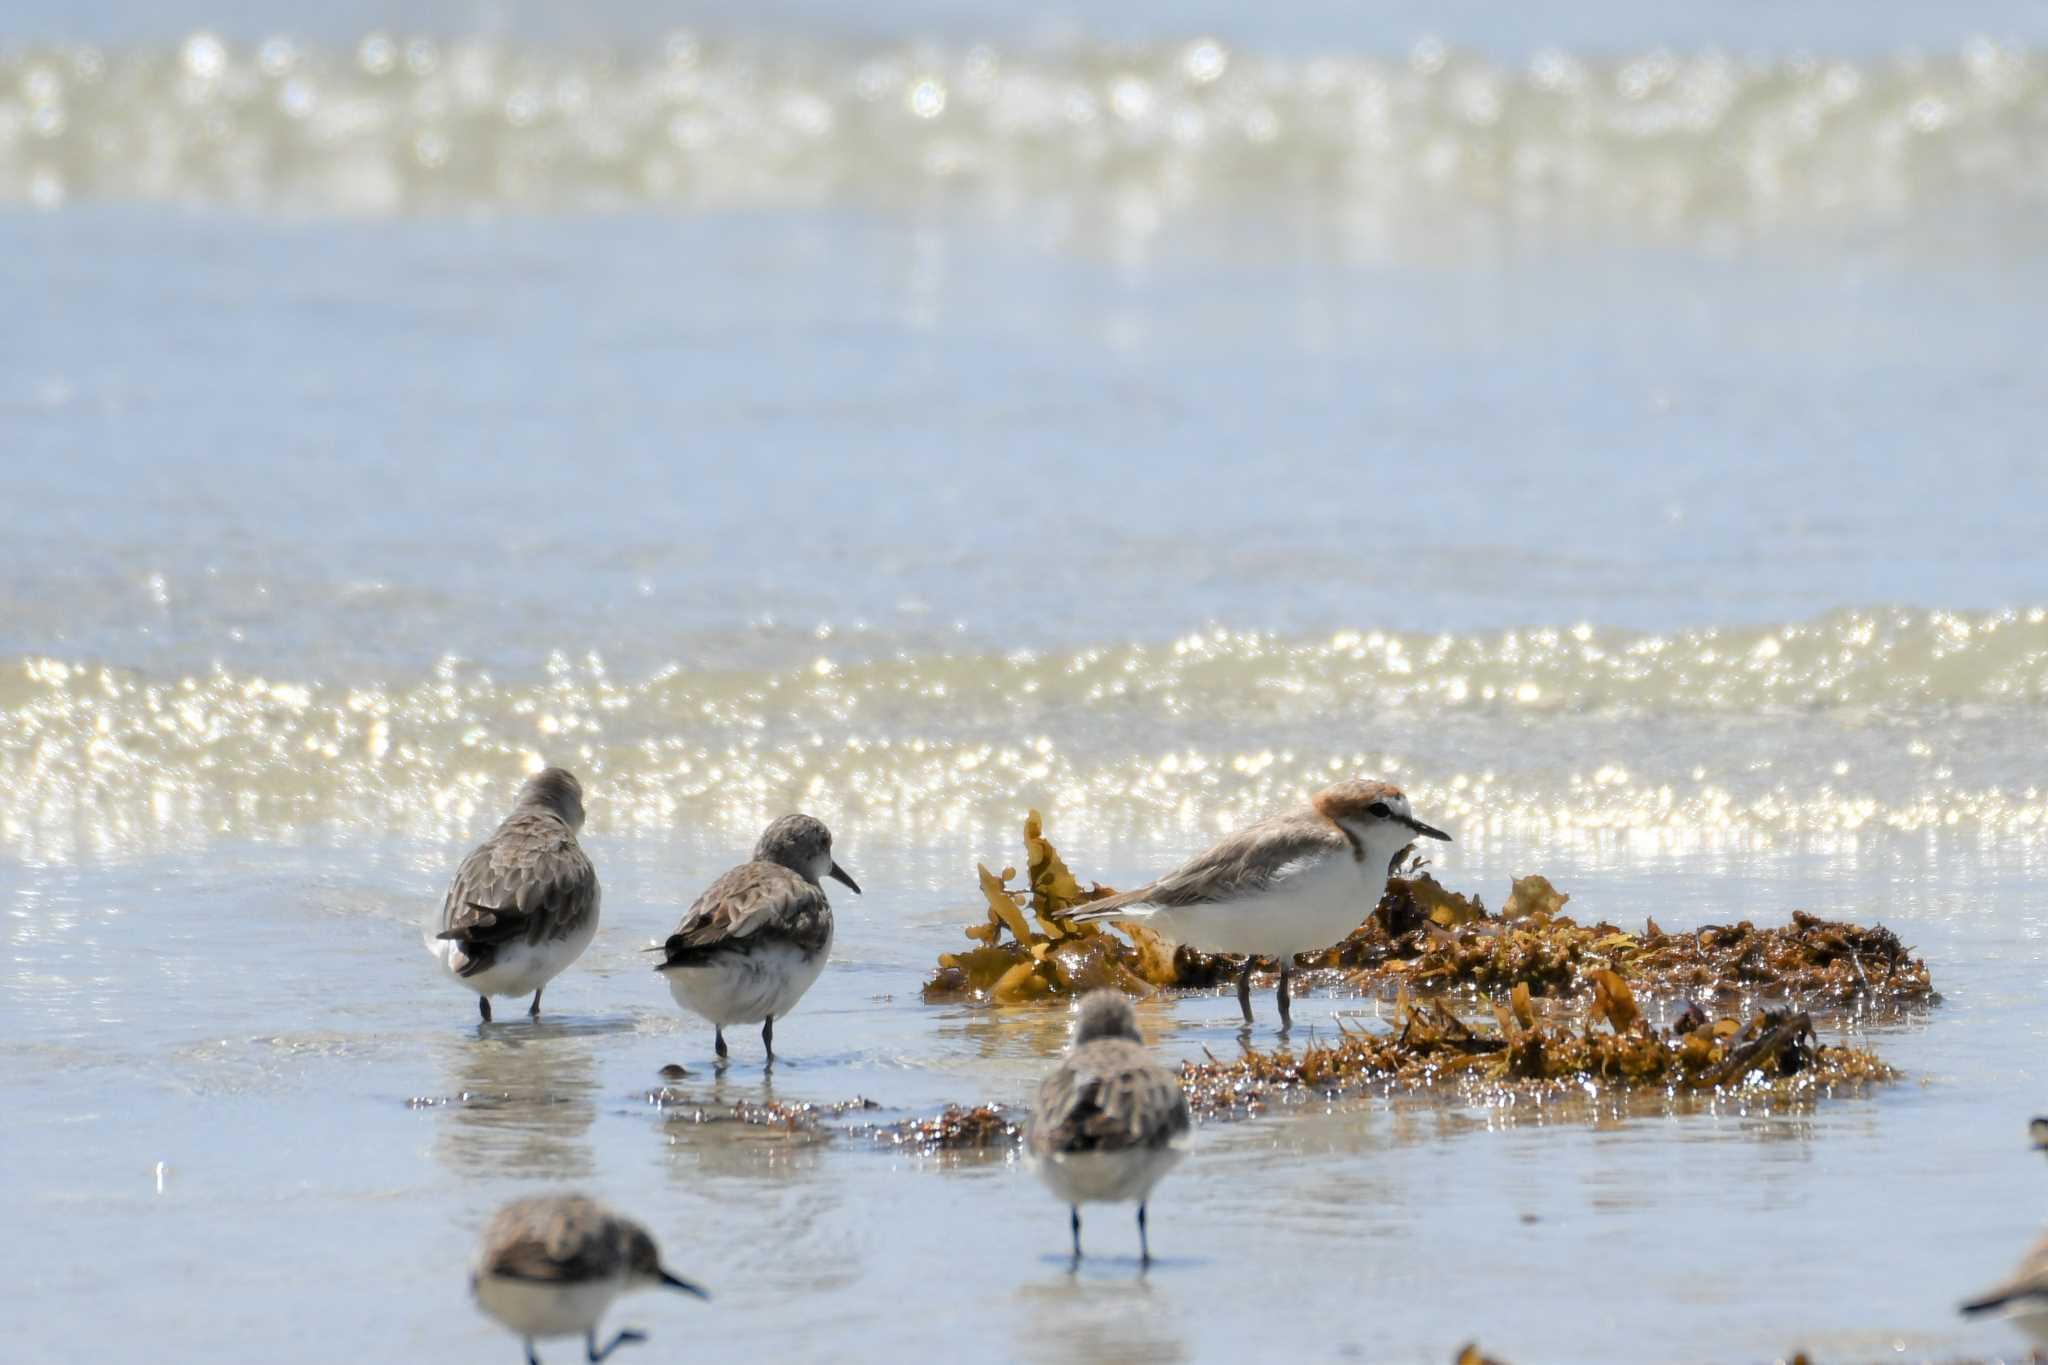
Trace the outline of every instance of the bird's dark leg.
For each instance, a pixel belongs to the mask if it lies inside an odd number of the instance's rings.
[[[492,1012],[488,996],[479,994],[479,1010],[482,1022],[487,1023],[492,1021]]]
[[[525,1344],[527,1365],[541,1365],[536,1353],[532,1338],[525,1338]]]
[[[1147,1231],[1147,1216],[1145,1203],[1141,1201],[1138,1206],[1137,1215],[1137,1224],[1140,1236],[1141,1254],[1140,1262],[1141,1268],[1149,1266],[1151,1262]]]
[[[1081,1220],[1078,1205],[1071,1205],[1070,1214],[1072,1238],[1072,1266],[1077,1268],[1082,1256],[1080,1237],[1081,1233]]]
[[[772,1047],[773,1017],[772,1015],[765,1019],[762,1030],[762,1039],[767,1060],[773,1062],[775,1055]]]
[[[540,1012],[540,1003],[544,986],[536,990],[528,1012],[530,1018],[538,1019]]]
[[[714,1030],[716,1055],[721,1061],[726,1060],[729,1054],[727,1045],[722,1034],[722,1027],[715,1025]]]
[[[630,1330],[621,1330],[610,1343],[601,1349],[597,1346],[595,1333],[593,1329],[586,1334],[587,1359],[591,1362],[603,1362],[616,1348],[624,1344],[645,1342],[646,1338],[643,1333]]]
[[[1249,1026],[1253,1021],[1252,1007],[1250,1001],[1251,978],[1255,959],[1248,955],[1238,977],[1237,994],[1245,1022]]]
[[[1291,958],[1283,958],[1281,963],[1277,996],[1278,1006],[1283,1033],[1291,1029],[1291,1011],[1290,983],[1292,963]]]

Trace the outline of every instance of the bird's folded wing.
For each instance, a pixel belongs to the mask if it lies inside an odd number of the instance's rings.
[[[514,941],[524,936],[531,929],[532,915],[516,910],[495,908],[478,903],[471,903],[465,908],[453,909],[450,926],[435,936],[439,939],[465,943],[498,945]]]
[[[779,864],[752,862],[727,872],[699,897],[664,944],[668,966],[711,948],[747,940],[770,926],[793,927],[813,919],[827,904],[822,890]]]
[[[1298,812],[1270,818],[1234,834],[1146,887],[1076,906],[1071,917],[1084,920],[1105,916],[1132,905],[1171,907],[1205,904],[1252,895],[1268,889],[1278,876],[1300,865],[1303,859],[1350,854],[1350,842],[1339,827],[1313,812]]]
[[[1962,1311],[1969,1313],[1985,1312],[2024,1302],[2030,1305],[2048,1305],[2048,1236],[2044,1236],[2031,1247],[2012,1276],[2003,1283],[1988,1290],[1962,1306]]]
[[[2015,1282],[2008,1282],[1961,1305],[1961,1311],[1969,1315],[2028,1305],[2028,1311],[2038,1311],[2039,1306],[2048,1306],[2048,1286]]]
[[[1154,1061],[1139,1045],[1118,1046],[1113,1054],[1069,1061],[1054,1071],[1042,1085],[1034,1115],[1034,1145],[1047,1152],[1104,1152],[1172,1146],[1190,1131],[1191,1121],[1185,1097],[1175,1073]]]
[[[463,861],[444,902],[438,938],[482,945],[507,943],[523,937],[536,943],[582,924],[597,907],[599,891],[595,871],[566,824],[551,814],[514,816]]]
[[[603,1221],[602,1217],[580,1203],[542,1219],[521,1225],[516,1232],[495,1241],[484,1269],[497,1277],[544,1283],[578,1282],[608,1278],[619,1270],[623,1256],[620,1240]]]

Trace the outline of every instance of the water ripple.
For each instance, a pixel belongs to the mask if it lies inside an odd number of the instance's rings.
[[[413,683],[298,681],[226,672],[170,680],[38,656],[0,673],[0,837],[27,856],[61,858],[219,832],[269,838],[318,821],[363,821],[433,837],[458,837],[495,812],[519,774],[552,761],[585,773],[594,832],[666,829],[685,819],[748,831],[769,811],[804,805],[832,818],[912,833],[1010,824],[1025,803],[1057,809],[1063,827],[1181,831],[1224,828],[1293,801],[1339,774],[1367,771],[1407,783],[1418,805],[1471,839],[1513,830],[1608,831],[1662,840],[1883,829],[2048,835],[2048,800],[2020,734],[2039,728],[2048,698],[2048,610],[1850,612],[1783,626],[1638,635],[1586,627],[1464,636],[1408,636],[1355,630],[1307,640],[1219,630],[1166,644],[1121,644],[1072,652],[836,659],[776,670],[693,672],[677,665],[635,682],[612,678],[599,658],[555,656],[544,679],[503,681],[452,658]]]
[[[481,38],[443,40],[375,31],[347,50],[278,37],[247,47],[198,31],[173,48],[40,47],[0,56],[0,201],[41,205],[105,198],[398,213],[494,203],[535,209],[926,201],[948,195],[1007,214],[1048,202],[1116,237],[1142,239],[1189,210],[1288,204],[1367,242],[1452,215],[1615,228],[1649,235],[1762,230],[1785,221],[1886,218],[1971,195],[2018,207],[2040,204],[2048,171],[2039,154],[2048,54],[1977,40],[1946,54],[1764,60],[1659,49],[1611,58],[1550,50],[1513,66],[1426,40],[1403,57],[1329,53],[1291,59],[1235,49],[1211,37],[1131,48],[1084,42],[1046,49],[916,43],[850,48],[674,35],[663,45],[628,53],[557,52]]]

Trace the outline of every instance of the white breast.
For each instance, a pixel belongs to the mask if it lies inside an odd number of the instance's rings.
[[[825,948],[807,956],[791,942],[759,944],[751,953],[714,953],[695,965],[668,968],[663,974],[678,1005],[721,1027],[785,1017],[818,978],[829,956],[829,939]]]
[[[478,1302],[489,1314],[521,1336],[532,1337],[580,1335],[592,1330],[624,1287],[624,1276],[570,1284],[541,1283],[482,1275],[474,1285]]]
[[[1385,887],[1385,861],[1362,864],[1348,856],[1300,860],[1281,869],[1261,894],[1212,904],[1159,908],[1143,922],[1171,940],[1209,952],[1286,956],[1333,946],[1361,924],[1376,905]]]

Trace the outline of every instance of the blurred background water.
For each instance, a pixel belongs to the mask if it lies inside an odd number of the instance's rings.
[[[1508,1360],[1945,1358],[2014,1344],[1950,1309],[2017,1255],[2040,1215],[2021,1127],[2038,1102],[2048,699],[2043,210],[2048,207],[2048,6],[1537,6],[1135,5],[1109,16],[915,0],[877,6],[491,5],[25,4],[0,17],[0,415],[9,524],[0,548],[0,1033],[17,1237],[0,1259],[7,1359],[69,1356],[81,1320],[116,1361],[260,1342],[293,1359],[511,1351],[462,1297],[473,1231],[512,1192],[571,1179],[631,1204],[718,1299],[632,1309],[665,1351],[1142,1360],[1264,1356],[1440,1361],[1475,1333]],[[1927,954],[1945,1003],[1923,1017],[1845,1019],[1912,1077],[1880,1095],[1789,1112],[1533,1114],[1384,1099],[1212,1129],[1154,1210],[1165,1265],[1139,1286],[1118,1261],[1067,1284],[1059,1213],[1022,1173],[674,1121],[644,1102],[670,1060],[715,1098],[876,1099],[886,1117],[1027,1094],[1061,1021],[922,1007],[916,989],[1035,804],[1082,873],[1122,885],[1345,772],[1390,776],[1457,836],[1439,871],[1468,890],[1543,870],[1590,913],[1673,926],[1811,910],[1892,924]],[[799,805],[830,820],[869,896],[844,908],[838,963],[785,1031],[791,1066],[708,1079],[708,1048],[636,956],[772,814]],[[549,991],[557,1024],[481,1038],[415,938],[455,862],[539,761],[584,774],[608,920],[587,961]],[[1233,1047],[1232,1001],[1147,1013],[1170,1055]],[[1372,1017],[1372,1001],[1313,997],[1306,1018]],[[1126,1220],[1097,1213],[1090,1242],[1111,1253]]]

